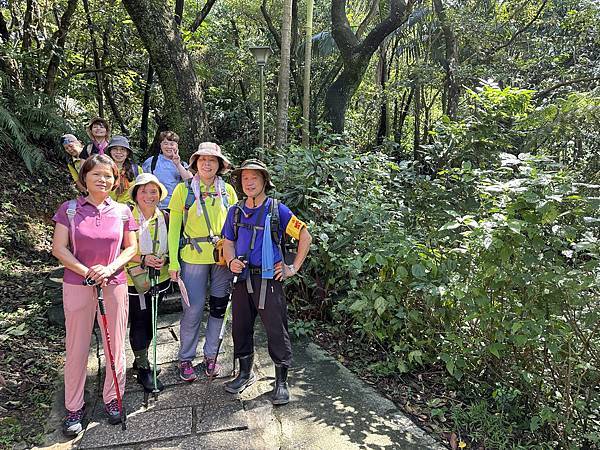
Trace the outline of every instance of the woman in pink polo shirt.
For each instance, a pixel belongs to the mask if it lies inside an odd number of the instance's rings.
[[[108,194],[115,187],[119,172],[114,162],[108,156],[95,154],[86,160],[80,171],[79,180],[88,192],[87,196],[63,203],[52,218],[56,222],[53,240],[53,254],[65,267],[63,282],[63,301],[66,331],[66,359],[64,368],[66,417],[63,423],[63,434],[73,437],[82,431],[82,420],[85,414],[84,391],[87,369],[88,352],[97,308],[97,288],[83,284],[86,279],[94,280],[102,289],[120,394],[124,395],[125,377],[125,343],[128,315],[127,281],[123,266],[136,254],[137,248],[135,232],[138,226],[127,206],[113,201]],[[104,402],[110,424],[118,424],[120,419],[111,365],[107,364],[103,393]],[[106,349],[106,338],[103,326],[100,326],[104,346]]]

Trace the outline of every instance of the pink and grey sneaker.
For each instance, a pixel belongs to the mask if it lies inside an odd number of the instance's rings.
[[[191,382],[195,380],[197,377],[193,366],[191,361],[181,361],[179,366],[180,378],[185,381]]]
[[[211,357],[205,356],[204,359],[205,368],[205,372],[206,376],[210,376],[215,377],[219,376],[222,367],[218,362],[217,364],[216,359],[215,357]]]
[[[63,434],[68,437],[74,437],[83,431],[82,421],[85,415],[85,406],[80,409],[76,411],[67,411],[67,414],[63,422]]]
[[[108,417],[109,424],[114,425],[121,423],[121,412],[119,408],[117,399],[112,399],[109,403],[105,404],[105,411]]]

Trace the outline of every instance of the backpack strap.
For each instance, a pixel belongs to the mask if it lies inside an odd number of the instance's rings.
[[[75,218],[77,211],[77,199],[73,199],[68,202],[66,213],[68,218],[69,224],[69,234],[72,254],[75,255],[76,251],[75,228]],[[123,236],[123,230],[125,223],[127,223],[129,219],[129,216],[128,212],[129,206],[125,205],[122,205],[123,208],[121,214],[121,218],[123,226],[119,228],[121,229],[120,233],[118,245],[116,248],[117,253],[119,251],[122,244]],[[116,259],[116,253],[113,259]]]
[[[77,210],[77,199],[73,199],[68,202],[66,213],[68,218],[69,224],[69,233],[71,248],[71,252],[74,256],[76,252],[76,242],[74,238],[75,234],[75,225],[74,220]]]
[[[180,249],[189,244],[199,253],[203,252],[199,245],[200,242],[212,242],[210,237],[203,237],[193,238],[187,235],[185,232],[189,211],[195,201],[195,198],[193,190],[191,186],[191,179],[189,179],[184,181],[187,190],[187,194],[184,206],[182,229],[181,233],[182,237],[179,244]],[[206,209],[204,206],[204,202],[202,201],[205,217],[210,233],[210,224],[208,220]]]
[[[132,169],[134,176],[134,180],[136,179],[139,174],[139,166],[136,164],[132,163]]]
[[[151,165],[151,172],[153,175],[156,168],[159,156],[159,154],[155,154],[152,158]]]
[[[238,230],[240,226],[244,226],[247,224],[242,224],[240,220],[240,216],[246,199],[242,199],[237,202],[235,207],[234,210],[233,222],[234,236],[234,241],[237,241],[238,235]]]
[[[276,242],[281,254],[282,264],[285,264],[286,248],[285,242],[286,236],[285,230],[282,230],[280,235],[280,225],[281,225],[279,208],[280,200],[273,198],[270,210],[271,216],[271,230],[272,238],[273,242]]]

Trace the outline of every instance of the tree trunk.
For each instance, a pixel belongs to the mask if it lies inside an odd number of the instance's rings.
[[[377,78],[376,82],[379,84],[382,94],[380,110],[379,124],[376,139],[377,145],[382,145],[388,135],[389,127],[388,101],[387,96],[386,87],[388,79],[387,49],[385,44],[379,48],[379,59],[376,74]]]
[[[290,89],[290,58],[291,36],[292,6],[292,0],[284,0],[282,16],[281,39],[281,52],[279,76],[278,87],[277,115],[276,124],[276,132],[275,145],[278,147],[284,146],[287,142],[288,122],[289,91]]]
[[[103,85],[104,83],[104,75],[98,50],[94,31],[94,27],[89,8],[89,4],[88,0],[83,0],[83,3],[86,16],[87,24],[90,36],[92,47],[95,71],[96,85],[96,95],[98,106],[98,116],[104,117]]]
[[[343,133],[345,117],[349,102],[359,86],[371,58],[384,39],[403,24],[408,18],[416,0],[390,0],[389,13],[385,19],[374,27],[361,42],[352,30],[345,11],[346,0],[332,0],[331,12],[332,22],[332,34],[340,51],[343,62],[343,69],[341,73],[328,89],[326,96],[326,113],[335,133]]]
[[[312,40],[313,10],[314,4],[314,0],[307,0],[307,9],[305,37],[305,51],[303,85],[303,112],[302,135],[302,146],[307,148],[310,144],[309,133],[310,127],[310,97],[311,75],[311,62]]]
[[[119,110],[113,94],[112,83],[109,83],[110,80],[105,80],[104,87],[105,95],[110,107],[114,117],[117,121],[123,135],[128,136],[130,133],[127,127]]]
[[[185,149],[183,153],[189,155],[191,149],[196,148],[201,139],[205,138],[205,114],[202,97],[202,90],[194,69],[193,62],[184,47],[181,34],[172,13],[164,2],[157,0],[123,0],[124,5],[135,25],[147,51],[153,66],[158,76],[164,97],[163,116],[166,126],[181,135],[181,148]]]
[[[444,111],[446,115],[452,119],[456,119],[460,94],[460,87],[456,79],[456,71],[458,63],[458,48],[457,39],[453,29],[452,29],[446,14],[445,8],[441,0],[433,0],[434,9],[440,23],[443,32],[445,44],[445,59],[443,66],[446,73],[444,84],[445,93]]]
[[[151,90],[153,82],[154,71],[152,66],[151,61],[148,61],[148,69],[147,74],[146,83],[144,87],[144,91],[142,113],[140,128],[140,147],[146,155],[148,148],[149,115],[150,109],[150,98]]]
[[[71,21],[71,19],[76,9],[77,4],[77,0],[69,0],[66,8],[62,16],[59,21],[59,27],[54,33],[51,40],[51,56],[46,73],[46,78],[44,92],[50,96],[54,96],[56,77],[64,51],[65,44]]]

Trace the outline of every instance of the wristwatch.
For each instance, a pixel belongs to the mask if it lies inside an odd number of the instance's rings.
[[[291,264],[287,266],[288,268],[292,273],[292,274],[296,274],[297,272],[297,270],[293,264]]]

